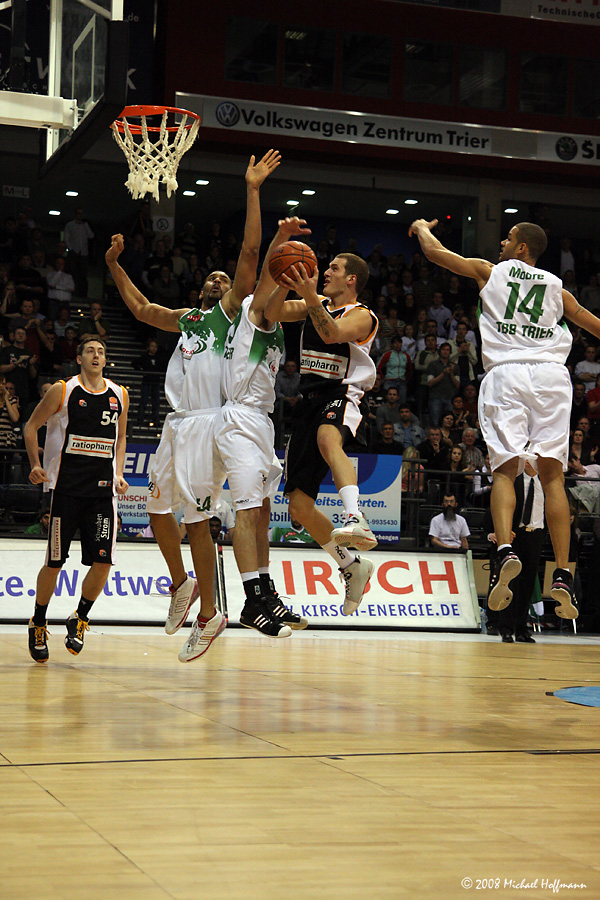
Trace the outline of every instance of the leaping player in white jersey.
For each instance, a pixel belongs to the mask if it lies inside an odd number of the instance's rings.
[[[247,190],[247,211],[243,242],[233,283],[224,272],[215,271],[209,275],[202,289],[200,308],[171,310],[148,301],[134,285],[118,263],[118,258],[123,249],[123,235],[114,235],[105,259],[124,302],[137,319],[160,329],[180,333],[181,337],[169,363],[165,384],[166,397],[174,411],[167,416],[151,475],[152,488],[148,508],[152,528],[172,578],[172,598],[165,626],[166,633],[173,634],[183,625],[194,602],[200,594],[200,613],[179,656],[180,661],[188,662],[201,656],[226,626],[225,617],[214,607],[214,548],[210,535],[209,520],[224,479],[224,468],[216,450],[207,453],[205,448],[214,448],[215,417],[221,406],[221,367],[226,334],[239,311],[242,300],[254,289],[261,236],[259,188],[268,175],[280,164],[280,154],[270,149],[259,162],[252,156],[245,175]],[[173,511],[183,497],[184,515],[197,580],[187,577],[181,552],[179,527]]]
[[[304,221],[295,217],[279,220],[278,230],[269,248],[254,294],[244,299],[240,312],[227,335],[223,357],[222,390],[224,401],[216,428],[216,444],[226,470],[232,498],[236,511],[236,525],[233,541],[234,552],[243,583],[246,600],[240,616],[241,624],[273,637],[287,637],[294,630],[306,628],[307,620],[286,607],[276,591],[268,570],[269,544],[260,525],[264,509],[269,509],[269,497],[280,481],[282,468],[274,452],[274,427],[269,415],[273,412],[275,397],[275,381],[283,350],[283,332],[280,323],[267,319],[263,310],[276,285],[269,273],[269,258],[276,247],[293,237],[311,234]]]
[[[491,509],[498,546],[497,560],[490,577],[489,607],[495,611],[507,607],[513,597],[509,584],[521,571],[521,562],[511,548],[512,520],[516,503],[514,481],[528,460],[537,469],[545,494],[545,511],[556,559],[550,596],[557,602],[556,612],[561,618],[576,619],[578,614],[571,573],[567,568],[570,538],[569,504],[564,486],[564,471],[567,466],[572,389],[565,363],[573,340],[562,316],[600,338],[600,320],[584,309],[556,276],[535,266],[547,245],[546,233],[536,224],[521,223],[511,228],[501,247],[498,265],[481,259],[466,259],[444,248],[432,232],[438,220],[413,222],[408,233],[417,236],[424,254],[433,263],[477,282],[481,297],[479,319],[485,375],[479,396],[479,418],[494,474],[491,498]]]
[[[265,317],[271,321],[304,321],[301,352],[300,388],[303,398],[295,413],[285,464],[285,493],[289,498],[289,513],[291,518],[301,523],[311,535],[336,561],[346,590],[342,613],[349,616],[358,608],[374,569],[373,563],[350,552],[347,548],[367,550],[378,544],[359,506],[359,491],[354,467],[344,450],[344,444],[351,436],[359,440],[366,409],[361,399],[375,382],[375,365],[369,354],[378,326],[376,316],[357,299],[368,281],[368,267],[361,258],[349,253],[341,253],[332,260],[325,274],[324,297],[317,295],[318,270],[311,278],[302,264],[295,266],[298,274],[295,278],[283,277],[286,286],[275,290],[265,307]],[[315,505],[321,481],[330,468],[345,511],[344,523],[338,528]],[[285,299],[289,290],[294,290],[302,299]]]

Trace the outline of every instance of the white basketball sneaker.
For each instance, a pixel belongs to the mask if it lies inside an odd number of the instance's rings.
[[[216,610],[215,615],[204,624],[195,619],[189,637],[178,655],[178,660],[184,663],[192,661],[200,657],[206,652],[217,637],[223,632],[228,622],[220,611]]]
[[[176,633],[186,621],[191,607],[199,595],[198,587],[196,580],[187,576],[184,582],[175,590],[170,588],[172,596],[168,614],[164,627],[166,633],[170,635]]]
[[[367,551],[372,549],[378,544],[377,540],[372,532],[364,515],[360,511],[358,515],[354,514],[350,514],[345,516],[344,524],[340,527],[336,528],[332,531],[331,538],[338,546],[354,548],[360,551]]]
[[[351,615],[359,606],[361,602],[368,584],[372,576],[375,567],[373,562],[369,560],[357,557],[355,561],[345,568],[340,570],[340,579],[345,585],[345,595],[342,613],[346,616]]]

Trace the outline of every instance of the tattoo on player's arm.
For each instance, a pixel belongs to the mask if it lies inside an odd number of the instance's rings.
[[[331,326],[333,322],[332,318],[327,313],[321,305],[317,307],[308,307],[308,311],[314,324],[316,329],[322,338],[329,338],[331,334]]]

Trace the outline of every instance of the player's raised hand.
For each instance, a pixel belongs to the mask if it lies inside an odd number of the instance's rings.
[[[297,263],[292,268],[293,276],[282,275],[280,279],[282,286],[294,291],[306,301],[318,301],[317,290],[317,285],[319,274],[318,267],[315,266],[314,272],[311,277],[302,263]]]
[[[46,471],[40,466],[36,466],[31,469],[29,475],[29,479],[32,484],[39,484],[49,481]]]
[[[425,229],[431,231],[438,223],[437,219],[432,220],[428,222],[427,220],[423,219],[416,219],[411,225],[408,232],[408,236],[418,236],[419,231]]]
[[[255,161],[255,156],[251,156],[245,177],[248,186],[258,188],[272,171],[280,165],[281,157],[279,151],[270,149],[257,164]]]
[[[116,481],[116,486],[115,484],[117,494],[122,495],[126,493],[129,487],[128,483],[123,476],[117,476]]]
[[[107,263],[116,262],[116,261],[124,249],[124,240],[122,234],[114,234],[111,239],[111,246],[105,254],[105,259]]]
[[[306,227],[307,225],[306,220],[295,216],[293,217],[287,217],[278,221],[278,228],[280,233],[288,239],[295,235],[308,235],[312,233],[310,228]]]

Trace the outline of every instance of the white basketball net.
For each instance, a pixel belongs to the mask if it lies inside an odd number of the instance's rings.
[[[183,155],[194,144],[200,123],[198,119],[193,119],[191,126],[186,127],[188,116],[183,114],[177,132],[167,131],[167,122],[168,112],[164,111],[159,132],[148,131],[146,116],[141,115],[141,133],[132,133],[126,118],[122,119],[122,134],[115,122],[111,125],[115,140],[126,156],[130,172],[129,176],[125,184],[134,199],[143,198],[148,192],[159,202],[159,187],[161,182],[165,184],[168,198],[178,188],[176,175],[179,163]]]

